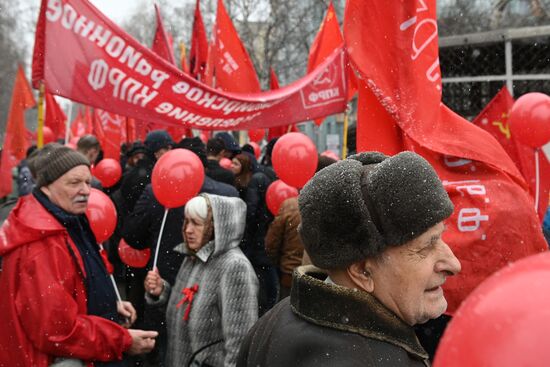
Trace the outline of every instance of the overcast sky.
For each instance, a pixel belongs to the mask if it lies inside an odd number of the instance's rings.
[[[91,0],[91,3],[99,9],[103,13],[117,24],[121,23],[125,18],[127,16],[132,13],[136,6],[141,5],[143,1],[129,0]],[[152,4],[155,2],[152,0],[147,0],[147,2]]]

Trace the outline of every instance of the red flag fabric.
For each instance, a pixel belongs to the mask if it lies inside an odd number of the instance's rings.
[[[135,118],[148,123],[182,126],[204,130],[243,130],[272,127],[305,121],[345,111],[347,88],[344,69],[347,61],[343,48],[336,49],[319,67],[303,78],[276,91],[253,94],[231,93],[215,90],[195,80],[148,49],[118,27],[86,0],[73,0],[66,2],[43,0],[37,31],[33,62],[33,76],[36,81],[43,80],[56,94],[91,107],[104,109],[116,114]],[[217,72],[216,79],[223,83],[225,71],[230,71],[231,84],[249,92],[260,88],[255,73],[243,72],[242,59],[251,66],[250,60],[246,58],[242,44],[235,42],[236,32],[227,33],[227,27],[234,29],[222,7],[220,7],[216,47],[224,45],[223,53],[216,52],[228,69]],[[234,40],[228,43],[226,38]]]
[[[100,109],[95,109],[95,118],[102,127],[103,133],[102,145],[103,155],[104,158],[111,158],[116,160],[120,160],[120,151],[122,140],[122,128],[125,121],[125,118]]]
[[[21,159],[25,158],[27,148],[29,144],[28,139],[28,132],[25,126],[25,110],[34,107],[36,104],[31,88],[25,76],[22,66],[19,64],[14,84],[11,101],[9,110],[0,163],[0,198],[7,196],[12,192],[12,170],[18,163]]]
[[[215,47],[210,51],[214,51],[215,67],[215,83],[216,87],[224,91],[242,93],[253,93],[261,91],[260,84],[253,64],[247,51],[239,37],[231,19],[226,10],[222,0],[218,0],[218,4],[215,29]]]
[[[187,56],[185,44],[182,42],[180,42],[180,62],[182,71],[188,74],[190,74],[190,70],[188,65],[187,62]]]
[[[448,228],[444,237],[462,263],[462,273],[448,279],[444,287],[449,306],[447,312],[452,314],[468,294],[485,278],[507,264],[525,256],[547,249],[526,185],[519,171],[504,150],[491,135],[460,117],[441,103],[441,76],[439,67],[436,10],[435,0],[410,0],[397,7],[375,2],[366,7],[361,0],[349,0],[347,4],[344,31],[348,51],[353,65],[364,81],[360,87],[357,147],[359,151],[375,149],[391,154],[404,150],[412,150],[422,155],[434,166],[455,206],[455,211],[447,222]]]
[[[268,129],[268,133],[267,142],[273,139],[281,136],[289,132],[299,132],[298,128],[293,124],[290,125],[277,127]],[[275,90],[280,88],[279,82],[276,74],[272,67],[270,67],[270,89]]]
[[[71,137],[74,138],[79,138],[85,135],[86,133],[86,126],[84,114],[81,107],[79,109],[77,114],[71,123]]]
[[[197,0],[195,8],[193,27],[191,41],[191,45],[189,63],[189,69],[191,74],[194,78],[204,82],[208,58],[208,52],[209,46],[206,32],[200,8],[200,0]]]
[[[514,162],[521,172],[529,187],[530,194],[537,204],[537,211],[540,221],[543,221],[548,205],[548,196],[550,192],[550,165],[545,154],[525,145],[515,139],[512,135],[508,123],[508,115],[515,101],[505,85],[472,122],[477,126],[490,133],[502,146]],[[538,154],[539,164],[537,169],[536,158],[536,154]],[[537,170],[538,172],[538,185],[537,182]]]
[[[176,66],[176,61],[172,44],[172,40],[168,33],[165,30],[159,8],[157,4],[155,4],[156,22],[157,25],[152,46],[151,49],[158,55],[170,63]]]
[[[44,125],[50,128],[54,135],[55,139],[65,139],[66,124],[67,118],[65,114],[57,102],[53,94],[52,94],[46,90],[45,95],[45,105],[46,109],[45,114]]]
[[[327,10],[325,17],[313,42],[310,48],[307,70],[309,72],[313,70],[331,54],[336,49],[345,43],[342,35],[335,10],[332,1],[331,1]],[[351,69],[347,68],[346,69],[348,88],[348,101],[353,97],[357,90],[357,84],[355,76]],[[323,117],[314,121],[317,126],[321,125],[324,119]]]

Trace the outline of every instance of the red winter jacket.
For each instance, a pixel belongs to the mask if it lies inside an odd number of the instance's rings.
[[[65,229],[31,194],[21,198],[0,229],[0,255],[2,259],[2,269],[0,276],[0,367],[45,367],[52,363],[56,356],[71,357],[85,361],[105,361],[121,359],[123,354],[132,344],[131,336],[127,330],[115,323],[100,317],[87,315],[86,302],[86,293],[83,277],[85,273],[83,263],[78,250]]]

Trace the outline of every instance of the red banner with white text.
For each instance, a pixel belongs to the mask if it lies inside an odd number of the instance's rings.
[[[33,82],[35,86],[41,81],[45,81],[49,88],[59,95],[90,106],[103,109],[113,113],[155,123],[168,124],[206,130],[234,130],[271,127],[304,121],[344,111],[346,103],[345,54],[342,48],[338,49],[312,72],[303,78],[279,90],[260,93],[242,94],[220,92],[200,83],[146,48],[98,11],[88,0],[43,0],[37,26],[33,59]]]

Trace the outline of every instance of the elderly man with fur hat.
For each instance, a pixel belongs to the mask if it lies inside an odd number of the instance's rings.
[[[314,266],[300,267],[294,272],[290,298],[281,301],[253,327],[241,349],[238,366],[261,366],[265,367],[288,366],[428,366],[428,355],[417,340],[413,326],[438,317],[446,310],[447,304],[441,287],[446,278],[460,272],[460,263],[442,238],[445,227],[443,223],[452,213],[453,205],[434,170],[425,159],[412,152],[403,152],[392,157],[372,152],[349,157],[318,172],[303,189],[298,200],[302,219],[300,234]]]
[[[90,162],[85,156],[67,147],[51,144],[35,157],[36,187],[32,193],[21,198],[0,229],[0,254],[3,258],[0,280],[0,288],[3,292],[0,303],[0,366],[14,366],[43,367],[57,365],[86,366],[124,366],[123,353],[136,354],[151,351],[155,342],[156,332],[127,329],[135,319],[135,311],[129,302],[118,302],[95,238],[85,215],[91,184]],[[124,322],[120,316],[126,317],[131,322]]]

